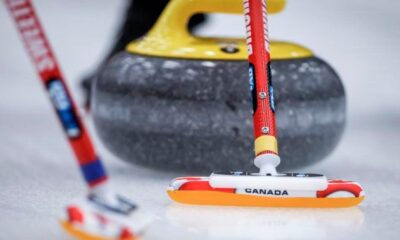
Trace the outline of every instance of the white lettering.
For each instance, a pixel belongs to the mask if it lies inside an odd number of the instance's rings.
[[[34,18],[30,17],[31,18],[24,18],[17,21],[18,26],[21,31],[21,35],[23,39],[27,46],[29,52],[31,56],[34,60],[36,66],[40,72],[47,71],[52,71],[56,66],[56,62],[52,56],[50,51],[38,25]],[[14,16],[21,13],[22,15],[22,9],[17,9],[13,11]],[[29,13],[30,8],[26,8]],[[20,13],[16,13],[16,11],[20,11]]]
[[[264,31],[265,49],[269,54],[270,52],[269,33],[268,30],[268,19],[267,8],[267,4],[266,0],[260,0],[262,1],[263,9],[263,19]]]
[[[246,33],[247,37],[246,41],[247,45],[248,55],[253,55],[252,38],[251,22],[250,9],[249,0],[244,0],[244,13],[245,17]]]

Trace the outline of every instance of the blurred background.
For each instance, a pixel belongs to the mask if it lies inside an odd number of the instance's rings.
[[[116,159],[98,143],[117,189],[135,200],[141,206],[159,216],[158,224],[151,226],[144,239],[188,238],[197,239],[312,239],[330,238],[359,239],[394,238],[399,234],[400,210],[400,89],[399,73],[400,59],[400,2],[395,0],[335,0],[288,0],[286,11],[271,17],[270,24],[271,39],[280,40],[290,40],[306,46],[331,64],[343,79],[347,95],[348,120],[345,134],[339,146],[331,156],[319,164],[301,170],[321,173],[335,177],[355,180],[363,184],[367,197],[365,202],[358,208],[334,210],[216,208],[212,207],[190,207],[171,203],[164,192],[169,180],[176,176],[172,173],[164,173],[130,165]],[[62,213],[64,205],[72,198],[84,194],[85,189],[73,158],[34,70],[23,48],[12,21],[5,8],[2,4],[0,10],[0,214],[0,239],[70,239],[58,226],[57,219]],[[35,0],[35,5],[61,65],[67,80],[79,101],[83,102],[79,81],[97,67],[110,48],[128,1],[124,0],[71,1],[51,0]],[[244,36],[244,25],[241,16],[212,15],[206,24],[197,30],[197,34],[209,35]]]

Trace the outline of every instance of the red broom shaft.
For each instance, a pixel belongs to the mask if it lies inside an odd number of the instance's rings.
[[[272,153],[277,154],[277,147],[270,147],[276,144],[276,137],[277,135],[275,123],[275,111],[273,95],[273,90],[271,81],[270,58],[267,10],[267,4],[266,0],[244,0],[244,8],[247,38],[249,69],[250,80],[253,100],[253,114],[254,130],[256,145],[256,155],[260,155],[266,153]],[[257,141],[261,136],[265,141]],[[268,139],[269,143],[265,144],[266,139]],[[266,138],[262,136],[271,136],[270,138]],[[271,143],[271,139],[274,140],[275,143]]]
[[[5,0],[6,4],[15,22],[27,51],[34,65],[43,84],[48,91],[53,105],[56,112],[68,138],[70,144],[80,166],[85,179],[89,186],[95,186],[106,181],[107,176],[103,167],[95,152],[92,142],[84,124],[78,115],[78,110],[65,81],[57,61],[30,0]]]

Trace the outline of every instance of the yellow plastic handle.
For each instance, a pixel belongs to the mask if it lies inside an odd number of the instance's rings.
[[[243,14],[243,0],[171,0],[168,7],[176,13],[175,15],[179,15],[182,14],[186,16],[190,16],[196,13],[220,13]],[[269,13],[277,13],[283,10],[285,6],[285,0],[267,0],[268,10]]]
[[[247,61],[247,50],[245,38],[227,38],[197,37],[192,35],[188,29],[188,22],[191,16],[197,13],[218,13],[243,14],[243,0],[171,0],[157,21],[157,22],[146,36],[130,43],[127,47],[127,51],[131,53],[144,55],[170,58],[230,60],[236,60]],[[312,52],[308,49],[296,44],[283,42],[275,42],[271,41],[271,47],[272,57],[274,60],[279,59],[289,59],[309,57],[312,56]],[[267,0],[268,9],[270,13],[277,13],[283,10],[285,6],[285,0]],[[234,54],[225,52],[220,49],[224,44],[234,44],[239,51]],[[243,28],[243,36],[245,35]]]
[[[188,37],[187,23],[192,16],[197,13],[218,13],[239,14],[243,14],[243,0],[171,0],[160,17],[154,29],[158,31],[165,31],[172,32],[177,36],[182,35],[179,37]],[[286,4],[285,0],[268,0],[267,3],[269,13],[277,13],[283,10]]]

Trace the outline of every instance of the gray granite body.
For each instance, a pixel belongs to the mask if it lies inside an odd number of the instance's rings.
[[[135,55],[124,52],[114,56],[99,75],[93,86],[92,108],[95,125],[102,141],[109,150],[126,161],[158,169],[191,172],[207,172],[217,170],[255,170],[252,162],[254,156],[251,96],[249,88],[247,61],[208,61],[159,58]],[[315,57],[294,60],[274,61],[272,65],[272,75],[275,94],[279,149],[282,160],[280,170],[287,170],[317,162],[329,154],[336,146],[343,132],[345,124],[345,93],[341,81],[332,68],[323,61]]]

